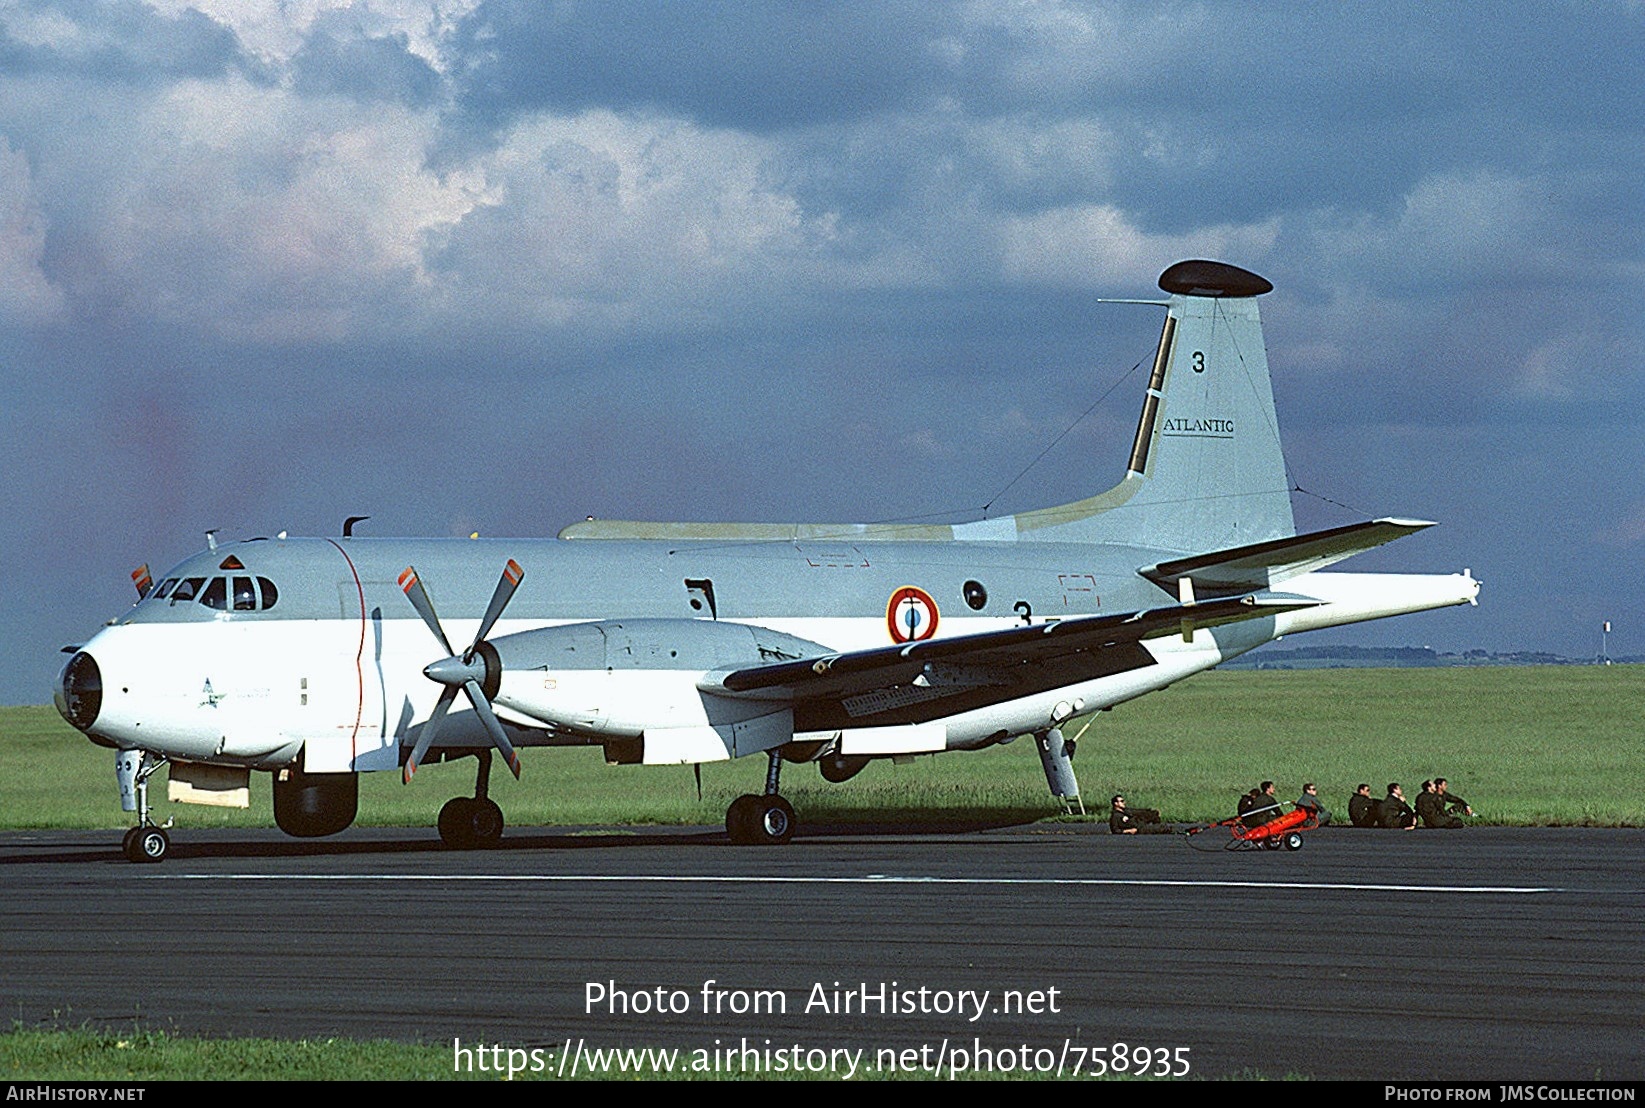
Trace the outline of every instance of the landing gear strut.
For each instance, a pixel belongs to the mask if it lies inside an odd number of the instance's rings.
[[[442,841],[448,846],[458,849],[469,849],[495,846],[501,838],[504,826],[504,818],[500,807],[488,797],[489,774],[492,761],[492,750],[486,749],[478,753],[478,765],[474,797],[457,797],[447,802],[440,810],[437,825]]]
[[[169,854],[170,843],[166,828],[172,825],[170,820],[165,826],[157,825],[151,818],[148,797],[148,778],[169,760],[164,756],[142,751],[137,753],[138,761],[133,782],[137,805],[139,824],[126,832],[122,845],[122,851],[127,860],[136,863],[159,863]],[[133,752],[122,751],[121,756],[128,756]]]
[[[1053,727],[1035,734],[1036,746],[1039,752],[1048,786],[1053,796],[1062,801],[1069,812],[1077,808],[1082,816],[1085,812],[1072,762],[1075,750],[1075,740],[1065,739],[1060,728]]]
[[[785,844],[791,840],[796,824],[793,808],[786,799],[778,795],[781,761],[780,753],[774,749],[768,752],[768,770],[764,795],[746,794],[735,799],[727,810],[726,827],[732,842],[739,844]]]

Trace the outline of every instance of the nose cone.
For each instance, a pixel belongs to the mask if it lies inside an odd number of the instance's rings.
[[[437,682],[452,687],[460,687],[470,680],[484,683],[486,674],[483,660],[477,655],[473,662],[465,663],[461,657],[453,656],[431,664],[424,668],[424,675]]]
[[[102,706],[103,680],[96,660],[86,651],[79,651],[71,657],[61,673],[54,697],[56,707],[65,720],[77,729],[86,732],[94,725]]]

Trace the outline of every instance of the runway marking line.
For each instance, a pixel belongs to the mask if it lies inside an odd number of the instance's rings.
[[[1414,885],[1357,883],[1093,878],[986,878],[882,875],[848,876],[534,874],[337,874],[159,873],[148,876],[160,880],[430,882],[644,883],[663,884],[883,884],[995,886],[1096,886],[1257,889],[1531,895],[1564,892],[1558,887]]]

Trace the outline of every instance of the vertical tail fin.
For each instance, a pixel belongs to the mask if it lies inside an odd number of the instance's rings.
[[[1087,500],[1017,515],[1017,530],[1021,539],[1048,541],[1115,542],[1187,551],[1227,548],[1296,534],[1256,297],[1273,289],[1268,281],[1249,271],[1214,261],[1185,261],[1167,268],[1158,282],[1171,298],[1126,474],[1120,485]]]

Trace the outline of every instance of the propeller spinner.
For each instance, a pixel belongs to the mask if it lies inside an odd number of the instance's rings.
[[[513,596],[524,576],[523,569],[511,558],[507,563],[471,645],[459,656],[453,650],[430,600],[413,567],[408,566],[399,577],[399,582],[408,599],[449,656],[426,667],[424,674],[445,687],[429,719],[422,727],[417,741],[404,767],[403,780],[409,783],[460,689],[465,693],[494,743],[517,779],[521,770],[519,758],[495,714],[482,686],[486,676],[486,661],[480,650],[482,643]]]

